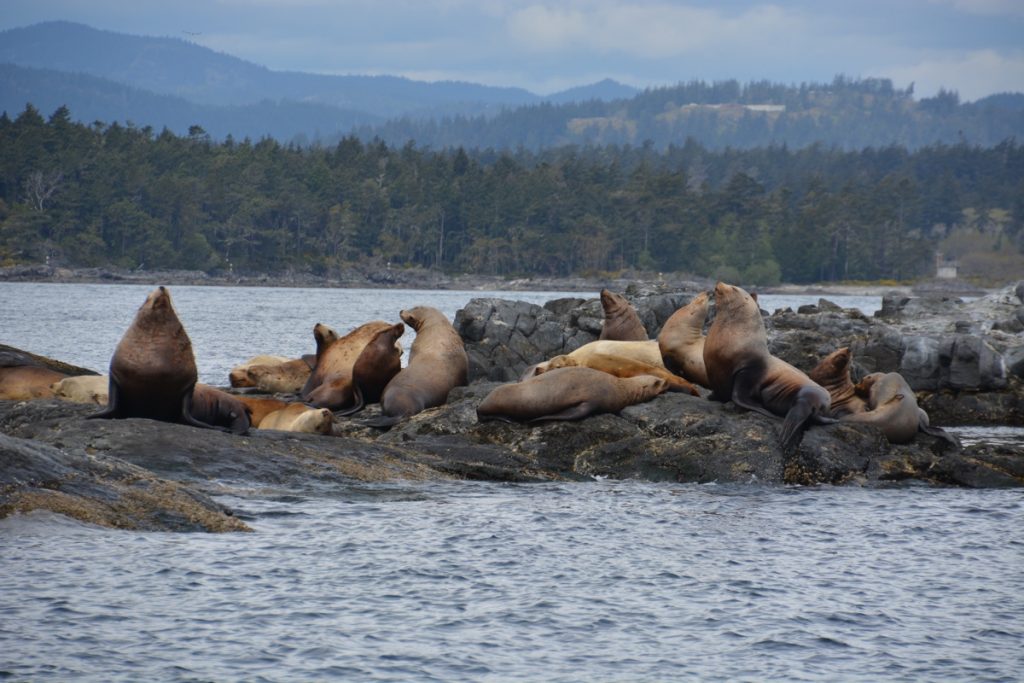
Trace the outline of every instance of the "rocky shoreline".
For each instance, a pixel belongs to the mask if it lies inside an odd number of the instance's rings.
[[[470,358],[470,385],[453,390],[447,405],[421,413],[385,431],[365,425],[378,409],[372,407],[355,419],[335,418],[332,436],[253,430],[242,436],[147,420],[84,420],[96,408],[54,400],[0,401],[0,516],[42,508],[106,526],[152,530],[225,531],[249,528],[215,500],[220,493],[258,496],[269,489],[325,494],[340,483],[450,479],[532,482],[609,477],[681,482],[886,486],[916,484],[975,487],[1024,487],[1024,448],[980,444],[961,448],[921,433],[913,444],[891,445],[874,427],[845,423],[811,428],[794,453],[783,453],[778,444],[779,421],[694,396],[668,393],[614,415],[597,415],[578,422],[529,425],[477,421],[475,406],[499,383],[514,380],[527,365],[585,344],[600,332],[601,310],[598,301],[569,297],[540,306],[501,299],[472,299],[454,320]],[[968,304],[947,295],[916,297],[897,292],[885,297],[882,311],[874,317],[821,300],[817,305],[765,314],[772,352],[799,367],[808,367],[840,345],[852,347],[856,372],[897,371],[906,376],[935,425],[978,424],[1024,425],[1024,282]],[[659,287],[627,287],[627,294],[652,337],[670,314],[700,287],[691,283],[688,289],[666,293]]]

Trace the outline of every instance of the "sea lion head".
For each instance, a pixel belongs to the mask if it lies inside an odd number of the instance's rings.
[[[607,289],[602,289],[600,293],[600,300],[603,308],[606,313],[611,313],[629,305],[627,301],[622,296],[612,292]]]
[[[638,375],[622,380],[628,383],[645,399],[659,395],[667,391],[670,387],[669,383],[666,379],[650,375]]]
[[[742,288],[722,282],[717,282],[715,289],[715,298],[716,318],[720,317],[731,322],[746,320],[755,321],[756,325],[764,326],[761,319],[759,306],[755,298]]]
[[[578,366],[577,360],[568,355],[558,355],[549,360],[546,366],[542,367],[538,366],[536,374],[542,374],[543,372],[566,367],[574,367]]]
[[[317,347],[317,353],[319,354],[331,344],[339,338],[338,333],[328,326],[318,322],[313,328],[313,332]]]
[[[413,329],[418,332],[424,323],[424,307],[413,307],[415,308],[401,310],[399,314],[401,319]]]
[[[823,379],[825,381],[843,376],[849,369],[852,357],[849,347],[842,347],[825,357],[815,369],[814,374],[811,378],[820,383]]]

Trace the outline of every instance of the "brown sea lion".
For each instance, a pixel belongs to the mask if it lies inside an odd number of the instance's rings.
[[[77,403],[90,403],[98,405],[106,405],[108,401],[109,377],[105,375],[84,375],[80,376],[67,377],[53,384],[52,389],[56,398]]]
[[[649,339],[648,334],[635,309],[624,297],[607,289],[601,289],[600,298],[604,314],[604,319],[599,340],[636,341],[644,341]]]
[[[957,440],[945,430],[931,426],[927,413],[918,406],[914,392],[904,378],[899,373],[871,373],[855,386],[856,393],[867,398],[865,411],[844,416],[840,421],[875,425],[880,429],[890,443],[899,444],[912,442],[919,431],[944,439],[959,447]]]
[[[367,344],[377,332],[392,326],[388,323],[383,321],[373,321],[361,325],[342,337],[329,341],[329,333],[334,331],[318,323],[314,328],[314,336],[317,342],[317,352],[315,365],[306,383],[300,393],[304,401],[315,407],[337,410],[350,406],[353,402],[352,379],[352,370],[356,360]]]
[[[830,414],[830,393],[799,370],[768,352],[767,335],[757,302],[743,289],[720,282],[715,287],[716,315],[705,340],[704,359],[713,400],[735,402],[738,406],[770,416],[784,417],[780,442],[785,452],[799,444],[803,428],[810,422],[824,424],[837,422]]]
[[[330,434],[332,430],[333,416],[330,410],[325,408],[316,408],[300,403],[290,403],[283,408],[267,414],[262,420],[258,428],[307,433]]]
[[[310,355],[276,364],[258,364],[250,366],[246,372],[246,377],[251,386],[261,393],[279,393],[296,394],[300,392],[310,375],[313,367],[311,363],[315,363],[315,356]]]
[[[140,417],[207,428],[213,426],[195,418],[191,413],[192,397],[197,378],[197,370],[190,340],[175,311],[167,287],[160,286],[149,295],[138,311],[132,323],[121,339],[110,362],[108,408],[88,418],[117,418]]]
[[[570,353],[557,356],[527,368],[522,377],[524,379],[540,374],[550,369],[569,366],[562,358],[566,356],[573,358],[577,366],[586,365],[585,358],[594,355],[609,355],[637,360],[658,367],[664,367],[657,340],[636,341],[596,340],[583,345]]]
[[[709,299],[707,292],[701,292],[686,305],[677,310],[666,322],[658,336],[659,349],[663,358],[666,368],[699,385],[709,387],[708,378],[703,356],[705,341],[703,327],[708,313]]]
[[[9,400],[28,400],[54,397],[52,385],[69,376],[44,367],[33,365],[23,365],[19,366],[0,367],[0,399]]]
[[[368,424],[375,426],[386,426],[430,408],[444,404],[451,389],[466,384],[468,375],[468,358],[461,337],[444,314],[436,308],[425,306],[400,311],[400,318],[417,333],[411,346],[407,366],[401,369],[387,385],[381,395],[382,417]]]
[[[404,334],[405,328],[401,322],[378,332],[365,347],[354,363],[352,372],[354,405],[350,408],[337,413],[342,416],[350,415],[360,411],[368,404],[379,402],[383,390],[391,380],[401,369],[401,347],[398,343],[399,338]]]
[[[649,375],[660,378],[666,381],[669,391],[685,392],[695,396],[700,396],[699,391],[692,383],[670,372],[665,368],[628,357],[594,353],[578,357],[570,355],[557,356],[551,360],[547,370],[537,374],[543,374],[559,368],[568,367],[587,367],[605,372],[620,378],[636,377],[642,375]]]
[[[864,412],[868,408],[865,399],[857,394],[855,385],[852,381],[850,371],[852,363],[852,355],[848,347],[842,347],[822,359],[815,368],[808,373],[809,378],[819,384],[829,392],[831,401],[831,412],[834,417],[841,418],[846,415]]]
[[[191,415],[198,420],[209,425],[220,427],[237,434],[246,434],[251,424],[249,407],[237,397],[205,384],[197,383],[194,388],[190,410]]]
[[[235,397],[249,408],[251,426],[255,428],[260,428],[262,420],[266,415],[291,405],[291,402],[287,402],[279,399],[258,397],[243,395],[236,395]]]
[[[556,369],[522,381],[498,386],[483,399],[476,410],[480,421],[496,419],[533,422],[559,420],[577,420],[593,414],[606,412],[617,413],[624,407],[649,400],[665,391],[668,386],[665,380],[649,375],[621,378],[587,367],[567,367]]]

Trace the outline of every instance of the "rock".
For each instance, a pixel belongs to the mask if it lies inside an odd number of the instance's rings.
[[[0,433],[0,517],[42,509],[62,514],[85,522],[116,528],[152,531],[248,531],[248,526],[203,494],[179,483],[161,479],[144,469],[76,444],[64,449],[40,441],[20,439]]]

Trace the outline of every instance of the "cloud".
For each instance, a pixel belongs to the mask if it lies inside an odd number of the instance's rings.
[[[935,4],[947,5],[958,11],[968,14],[987,16],[1009,16],[1024,17],[1024,4],[1018,0],[930,0]]]
[[[932,96],[941,88],[958,91],[962,101],[972,101],[993,93],[1002,92],[1024,92],[1024,50],[1008,54],[1002,54],[994,50],[986,49],[955,55],[942,55],[920,61],[914,64],[890,66],[879,70],[877,75],[889,77],[900,87],[914,83],[916,97]]]
[[[536,3],[510,12],[506,21],[506,30],[510,38],[525,49],[537,53],[552,53],[584,50],[599,53],[616,53],[644,59],[665,59],[729,45],[745,49],[772,41],[784,41],[786,36],[802,30],[804,22],[798,14],[773,5],[757,5],[731,16],[714,9],[663,2],[637,2],[625,3],[606,2]]]

